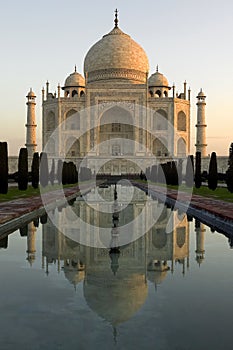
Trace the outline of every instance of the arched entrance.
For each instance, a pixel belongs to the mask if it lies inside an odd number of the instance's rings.
[[[104,112],[100,120],[99,131],[99,154],[107,156],[115,156],[134,155],[135,148],[133,140],[135,135],[133,123],[133,119],[130,112],[118,106],[115,106]]]

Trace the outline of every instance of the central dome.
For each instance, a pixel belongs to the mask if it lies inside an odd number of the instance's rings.
[[[121,81],[125,80],[140,84],[146,83],[147,76],[149,69],[149,64],[147,56],[142,47],[133,40],[130,36],[126,34],[116,26],[110,33],[106,35],[94,45],[91,48],[86,55],[84,63],[84,71],[87,76],[87,82],[105,81],[108,80],[117,79]]]

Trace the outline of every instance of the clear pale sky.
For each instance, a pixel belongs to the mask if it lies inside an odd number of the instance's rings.
[[[59,82],[63,86],[66,77],[73,72],[76,63],[79,72],[83,73],[83,63],[86,53],[93,44],[112,29],[115,8],[119,8],[119,26],[144,48],[150,61],[151,74],[158,63],[159,69],[167,78],[171,86],[174,81],[179,93],[183,88],[184,79],[192,89],[191,150],[194,153],[196,112],[196,96],[201,87],[207,96],[206,119],[208,125],[207,132],[208,154],[215,150],[218,155],[228,155],[229,146],[233,139],[232,113],[233,96],[233,2],[229,0],[202,0],[130,1],[122,0],[116,1],[108,0],[96,1],[62,0],[36,1],[22,0],[0,1],[0,63],[1,74],[0,95],[0,141],[8,141],[9,153],[17,156],[20,147],[24,147],[26,131],[26,96],[31,86],[37,96],[37,132],[38,144],[41,144],[41,90],[47,79],[50,83],[51,91],[54,92]]]

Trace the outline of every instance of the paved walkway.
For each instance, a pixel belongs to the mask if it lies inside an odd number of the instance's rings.
[[[44,207],[43,203],[40,196],[31,197],[22,199],[22,198],[14,200],[7,202],[0,203],[0,225],[4,224],[9,221],[20,217],[23,215],[27,214]],[[46,193],[46,204],[48,205],[53,203],[63,198],[63,191],[57,190]],[[71,196],[79,192],[79,187],[73,187],[64,189],[65,196],[69,198]]]
[[[193,194],[190,203],[190,194],[180,191],[179,194],[178,201],[185,204],[189,204],[192,207],[200,210],[204,210],[209,212],[226,220],[233,220],[233,202],[227,202],[220,200],[212,198]],[[175,200],[177,200],[177,191],[175,190],[163,188],[156,186],[151,185],[151,189]],[[146,187],[140,183],[138,187],[144,187],[146,190]]]

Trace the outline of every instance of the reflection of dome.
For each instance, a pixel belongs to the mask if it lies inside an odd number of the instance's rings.
[[[82,75],[76,72],[76,67],[74,72],[68,76],[65,82],[65,87],[85,87],[85,80]]]
[[[158,72],[158,70],[157,69],[156,73],[152,74],[149,79],[148,82],[149,87],[169,87],[169,84],[167,79],[163,74]]]
[[[84,63],[84,72],[88,74],[88,82],[102,80],[117,79],[135,81],[142,83],[146,82],[147,73],[149,69],[149,64],[147,56],[142,47],[138,44],[128,35],[123,32],[116,26],[112,31],[92,46],[86,56]]]
[[[81,271],[76,268],[78,267],[66,265],[64,267],[64,272],[65,276],[70,283],[74,285],[76,285],[84,279],[85,275],[85,271],[83,270]]]
[[[148,280],[153,283],[157,285],[161,284],[165,278],[166,278],[168,269],[167,270],[161,271],[148,271],[147,276]]]
[[[120,276],[120,272],[115,277],[111,271],[104,271],[100,274],[95,272],[93,275],[88,275],[88,277],[84,284],[84,295],[88,305],[94,311],[101,317],[114,325],[124,322],[131,318],[142,306],[144,304],[147,297],[147,285],[145,282],[145,276],[142,274],[134,274],[128,275],[125,279],[125,276]]]

